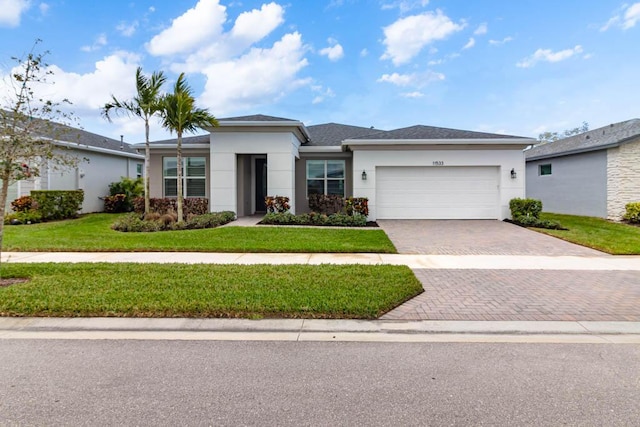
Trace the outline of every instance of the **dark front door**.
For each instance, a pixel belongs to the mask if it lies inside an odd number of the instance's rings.
[[[267,158],[256,158],[255,161],[255,206],[256,212],[266,212],[265,199],[267,195]]]

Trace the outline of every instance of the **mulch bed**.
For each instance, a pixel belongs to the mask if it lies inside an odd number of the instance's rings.
[[[0,278],[0,287],[7,287],[15,284],[24,283],[28,282],[30,280],[27,278]]]

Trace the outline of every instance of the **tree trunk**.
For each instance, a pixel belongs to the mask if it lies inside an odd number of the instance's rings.
[[[145,215],[150,214],[150,178],[149,180],[150,172],[150,154],[149,131],[149,123],[148,119],[145,119],[145,137],[146,135],[145,144],[145,163],[144,186],[144,211]]]
[[[182,159],[182,132],[178,130],[177,135],[177,155],[176,159],[177,167],[177,208],[178,222],[183,222],[183,182]]]
[[[5,208],[7,201],[9,183],[9,179],[2,179],[2,185],[0,191],[0,279],[2,276],[2,263],[1,259],[2,255],[3,237],[4,231],[4,224]],[[5,177],[9,177],[10,173],[4,173]]]

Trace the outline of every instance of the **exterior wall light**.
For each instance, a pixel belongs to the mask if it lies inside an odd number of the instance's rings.
[[[515,179],[517,178],[517,174],[514,168],[512,168],[510,172],[511,178],[511,179]]]
[[[361,175],[361,179],[364,181],[368,180],[367,179],[367,174],[365,170],[364,169]]]

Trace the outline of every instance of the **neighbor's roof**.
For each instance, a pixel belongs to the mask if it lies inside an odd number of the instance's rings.
[[[114,139],[93,133],[67,125],[37,118],[32,118],[36,123],[35,132],[39,132],[39,136],[52,139],[63,143],[73,148],[83,149],[83,146],[106,150],[131,154],[137,154],[137,152],[130,144]]]
[[[601,150],[616,146],[640,135],[640,119],[633,119],[612,124],[573,136],[565,138],[552,142],[536,146],[529,150],[525,151],[525,156],[527,160],[534,160],[544,158],[574,154],[582,152]]]
[[[188,136],[182,138],[182,143],[186,145],[191,144],[210,144],[210,134],[207,133],[202,135]],[[150,144],[151,146],[158,145],[177,145],[177,138],[168,139],[155,141],[151,141]],[[139,148],[144,148],[145,143],[139,143],[134,145]]]
[[[437,140],[441,139],[445,140],[486,139],[529,139],[524,137],[499,134],[454,129],[420,125],[408,127],[387,131],[381,131],[372,134],[351,138],[349,139],[366,140]]]
[[[218,118],[218,121],[223,122],[231,121],[246,122],[270,122],[279,121],[277,122],[285,121],[298,122],[298,120],[277,117],[259,114],[254,115],[242,116],[222,118]]]
[[[344,140],[379,132],[379,129],[346,125],[334,123],[326,123],[328,124],[323,124],[308,126],[307,129],[311,137],[308,146],[340,146]]]

